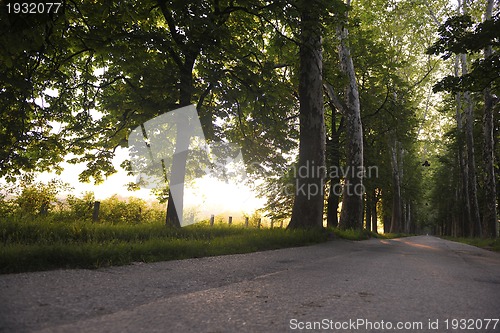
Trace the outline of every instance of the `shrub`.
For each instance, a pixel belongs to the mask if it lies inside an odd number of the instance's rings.
[[[15,213],[24,216],[28,216],[45,215],[54,208],[57,202],[57,195],[61,192],[71,188],[68,184],[56,179],[51,179],[48,183],[40,182],[35,182],[32,177],[28,176],[21,178],[19,185],[15,184],[4,188],[3,201],[4,209],[9,209],[11,213]],[[5,200],[6,195],[12,195],[14,199]]]
[[[102,201],[101,204],[99,217],[100,221],[115,224],[123,223],[126,224],[131,224],[148,223],[164,221],[164,211],[159,205],[149,204],[142,199],[133,197],[128,198],[126,201],[119,199],[117,195],[113,195],[113,196]]]
[[[94,192],[86,192],[83,194],[83,198],[79,198],[73,195],[68,195],[66,199],[67,204],[69,208],[69,212],[71,217],[81,220],[91,220],[92,216],[93,205],[95,200]]]

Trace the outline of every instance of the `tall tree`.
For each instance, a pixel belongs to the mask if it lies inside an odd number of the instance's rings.
[[[498,237],[498,228],[496,202],[496,184],[494,160],[494,113],[493,115],[494,104],[499,102],[494,100],[491,90],[491,84],[484,88],[484,109],[483,124],[484,146],[483,154],[486,172],[485,181],[485,208],[484,208],[482,225],[484,237]],[[492,21],[492,13],[494,4],[494,0],[488,0],[485,15],[485,21]],[[493,49],[491,45],[487,45],[484,49],[484,56],[485,60],[492,57],[493,53]]]
[[[389,229],[391,233],[397,233],[401,232],[402,220],[402,207],[401,186],[402,170],[403,168],[401,155],[403,154],[401,143],[395,140],[394,144],[390,147],[393,184],[393,195],[392,212],[390,229]]]
[[[300,125],[300,134],[299,153],[296,177],[297,185],[289,228],[322,227],[323,223],[324,188],[325,144],[325,131],[323,97],[322,70],[323,65],[322,52],[322,29],[321,22],[322,2],[318,0],[308,1],[302,0],[297,4],[301,15],[300,28],[300,65],[299,88],[300,113],[299,117]]]
[[[340,170],[341,150],[341,143],[340,138],[344,125],[344,117],[340,110],[344,109],[334,92],[333,88],[330,84],[326,83],[325,88],[328,98],[331,112],[330,131],[331,136],[327,141],[327,166],[329,171],[329,190],[327,202],[327,227],[338,227],[338,210],[341,194],[339,189],[342,188],[340,172],[331,172]]]
[[[472,230],[470,225],[471,217],[471,209],[469,197],[469,180],[468,167],[464,155],[465,151],[464,136],[462,108],[462,96],[461,92],[456,92],[455,97],[455,101],[456,105],[455,109],[456,133],[457,141],[458,145],[457,154],[458,163],[461,176],[459,184],[463,185],[458,188],[458,201],[463,203],[463,210],[465,217],[464,221],[461,224],[465,234],[469,235],[470,234],[469,230]],[[460,77],[460,55],[456,55],[454,69],[455,77]]]
[[[463,229],[465,233],[472,236],[496,237],[496,192],[494,159],[495,155],[494,145],[495,101],[492,94],[499,91],[498,52],[494,52],[497,48],[498,33],[500,24],[499,16],[492,17],[488,14],[495,4],[488,3],[484,22],[474,25],[473,19],[469,14],[466,7],[460,2],[459,15],[449,18],[439,29],[440,38],[428,49],[428,53],[442,54],[442,58],[447,59],[453,54],[458,55],[455,67],[455,76],[447,76],[435,85],[434,91],[448,91],[457,95],[456,119],[457,123],[457,142],[465,141],[466,151],[460,159],[461,150],[458,157],[462,165],[463,182],[461,195],[465,203],[467,222]],[[474,136],[474,108],[478,109],[473,96],[478,93],[482,93],[484,102],[483,131],[484,140],[483,159],[476,163]],[[469,68],[467,57],[474,58],[474,54],[484,51],[484,57],[477,58]],[[482,199],[484,219],[480,220],[478,195]],[[476,174],[477,170],[484,170],[482,182],[478,182]],[[460,112],[463,107],[464,115]],[[465,119],[465,126],[461,125]],[[463,136],[460,134],[463,127]],[[477,186],[478,183],[485,186]]]
[[[339,56],[341,70],[347,78],[347,85],[345,89],[345,124],[347,148],[346,159],[346,174],[342,199],[342,209],[339,224],[342,229],[361,229],[363,224],[363,133],[361,120],[359,94],[353,62],[348,44],[348,30],[345,24],[339,28],[338,35],[340,40],[339,49]],[[350,0],[347,0],[347,6],[350,6]]]

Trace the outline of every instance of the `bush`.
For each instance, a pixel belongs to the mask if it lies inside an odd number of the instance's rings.
[[[69,209],[70,216],[79,220],[85,221],[86,220],[91,220],[92,217],[93,207],[95,201],[94,192],[86,192],[83,194],[83,198],[79,198],[73,195],[68,195],[66,199],[67,204]]]
[[[113,196],[101,202],[99,217],[100,221],[113,224],[133,224],[146,223],[159,222],[164,220],[164,214],[162,209],[156,205],[148,205],[143,199],[132,197],[129,198],[125,201],[119,199],[117,195],[113,195]]]
[[[70,185],[54,178],[47,183],[33,181],[33,176],[27,175],[20,180],[19,184],[13,184],[9,186],[5,186],[2,190],[0,201],[1,210],[6,210],[10,215],[14,214],[26,217],[27,216],[47,215],[58,203],[57,196],[60,192],[70,189]],[[13,197],[10,199],[6,198]]]

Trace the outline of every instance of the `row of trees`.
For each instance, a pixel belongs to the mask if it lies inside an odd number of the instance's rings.
[[[435,137],[441,133],[433,121],[436,109],[449,110],[451,103],[445,98],[441,104],[429,90],[445,69],[447,63],[424,53],[432,46],[430,53],[455,52],[462,40],[446,38],[446,25],[439,32],[442,40],[434,45],[438,27],[454,10],[447,1],[364,1],[351,2],[316,0],[275,1],[219,0],[176,1],[158,0],[92,2],[64,0],[61,12],[34,16],[8,13],[6,7],[0,11],[0,83],[0,124],[0,175],[13,181],[24,172],[54,169],[69,154],[71,162],[86,163],[87,169],[80,176],[81,181],[100,181],[116,171],[111,162],[116,150],[126,146],[130,130],[167,111],[191,104],[196,104],[206,139],[212,142],[230,141],[241,145],[246,163],[260,168],[251,167],[251,181],[266,175],[263,194],[268,197],[267,211],[275,219],[291,218],[290,228],[322,226],[325,213],[328,225],[348,228],[377,230],[377,221],[382,221],[386,232],[414,232],[433,227],[438,220],[444,232],[451,225],[479,225],[473,222],[484,203],[489,207],[483,223],[493,226],[495,189],[489,159],[486,186],[476,191],[477,205],[462,189],[457,200],[446,203],[438,193],[456,188],[448,177],[437,178],[446,164],[446,157],[456,151],[463,180],[465,162],[472,163],[478,149],[465,159],[458,139],[448,138],[457,145],[456,149],[440,146]],[[472,104],[476,95],[463,82],[476,82],[481,75],[470,72],[462,77],[453,91],[461,105]],[[457,53],[470,53],[488,47],[493,56],[495,36],[482,33],[486,44],[465,46]],[[166,224],[179,227],[179,219],[171,196],[168,192]],[[485,115],[485,132],[493,133],[495,117],[493,105]],[[446,215],[450,205],[459,205],[468,202],[467,215]],[[313,166],[321,172],[305,177],[291,171]],[[357,170],[375,166],[378,172],[367,179]],[[467,184],[482,184],[480,180],[469,171]],[[489,96],[497,90],[495,76],[490,79]],[[477,40],[460,31],[456,35],[472,43]],[[467,130],[463,133],[474,133],[474,124],[468,120]],[[460,20],[457,28],[472,29]],[[473,108],[466,108],[468,117],[474,117]],[[467,138],[467,148],[478,143]],[[294,195],[282,189],[294,186]],[[477,11],[481,4],[469,8],[470,13]],[[186,169],[186,163],[181,160],[176,166]]]
[[[453,74],[445,77],[435,87],[434,91],[448,91],[448,98],[455,97],[443,111],[454,116],[455,123],[447,135],[448,146],[444,149],[441,158],[441,168],[434,177],[437,184],[433,194],[436,212],[440,221],[439,226],[442,233],[461,236],[498,237],[498,216],[497,207],[499,200],[496,185],[500,178],[497,162],[500,156],[498,144],[499,132],[499,108],[497,95],[499,91],[499,67],[498,43],[500,23],[500,16],[493,0],[489,0],[480,8],[475,8],[465,1],[458,1],[457,15],[447,20],[439,29],[440,38],[427,52],[431,54],[441,54],[444,59],[454,60]]]

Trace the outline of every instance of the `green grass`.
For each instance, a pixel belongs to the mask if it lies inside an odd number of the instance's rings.
[[[134,262],[150,262],[252,252],[313,244],[326,241],[333,233],[336,237],[352,240],[362,240],[374,237],[381,238],[392,238],[404,236],[397,234],[382,235],[362,230],[341,230],[337,228],[324,230],[297,230],[245,228],[237,225],[230,226],[221,224],[211,227],[206,224],[198,224],[178,229],[165,227],[162,223],[124,224],[94,223],[77,221],[70,222],[66,221],[62,222],[52,218],[23,220],[19,218],[0,219],[0,273],[10,273],[67,268],[96,268],[117,265],[125,265]]]
[[[356,240],[366,240],[370,238],[390,239],[397,238],[406,237],[410,235],[397,233],[399,234],[392,233],[384,234],[380,234],[363,229],[364,230],[358,230],[350,229],[344,230],[337,228],[331,228],[330,231],[336,236],[345,239],[358,241]]]
[[[0,273],[9,273],[67,268],[96,268],[114,265],[123,265],[138,261],[149,262],[251,252],[312,244],[327,241],[327,233],[320,230],[296,230],[243,228],[238,226],[217,225],[213,227],[202,225],[195,225],[178,229],[168,228],[161,224],[114,225],[106,224],[93,224],[86,222],[58,222],[40,219],[32,221],[10,220],[0,220]]]
[[[471,238],[462,238],[445,236],[441,238],[443,238],[449,240],[463,243],[489,250],[500,252],[500,239],[493,239]]]

